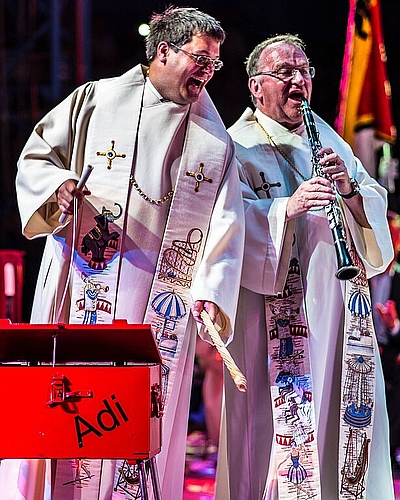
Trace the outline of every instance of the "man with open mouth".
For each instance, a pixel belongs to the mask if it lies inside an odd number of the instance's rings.
[[[227,463],[228,479],[219,471],[216,499],[221,500],[268,500],[310,498],[329,500],[364,498],[368,500],[393,499],[384,385],[372,319],[367,279],[384,271],[394,257],[386,215],[386,191],[367,172],[348,144],[322,119],[311,111],[309,104],[316,71],[306,54],[304,42],[296,36],[288,34],[271,37],[258,44],[247,59],[248,84],[255,110],[248,108],[229,130],[236,146],[245,208],[246,231],[243,269],[235,334],[230,350],[248,378],[247,394],[238,394],[226,378],[226,419],[227,439],[220,438],[220,464]],[[227,455],[222,447],[227,441]],[[228,483],[229,491],[222,491]]]

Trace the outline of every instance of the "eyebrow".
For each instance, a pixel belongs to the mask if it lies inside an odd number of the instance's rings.
[[[292,64],[285,62],[287,63],[278,63],[275,69],[276,70],[284,68],[290,68],[288,69],[303,67],[308,67],[310,64],[310,62],[308,61],[302,64]]]
[[[220,55],[219,55],[215,58],[211,57],[210,53],[208,52],[204,49],[199,49],[204,51],[203,53],[199,53],[196,51],[197,52],[192,52],[192,54],[197,55],[208,57],[213,60],[220,60]]]

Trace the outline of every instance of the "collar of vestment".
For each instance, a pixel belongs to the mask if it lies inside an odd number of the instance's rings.
[[[149,88],[157,98],[160,102],[169,102],[169,100],[164,98],[159,92],[156,88],[151,81],[150,77],[148,75],[146,82]]]
[[[310,178],[311,172],[310,154],[308,140],[306,134],[304,125],[302,124],[293,130],[289,130],[282,125],[261,112],[258,108],[254,114],[260,128],[265,135],[268,143],[275,151],[299,177],[303,181]]]
[[[254,112],[254,115],[257,119],[268,132],[271,136],[278,137],[286,137],[286,138],[295,136],[295,135],[306,138],[305,133],[305,129],[304,124],[301,124],[293,130],[289,130],[278,122],[269,117],[263,113],[257,108]]]

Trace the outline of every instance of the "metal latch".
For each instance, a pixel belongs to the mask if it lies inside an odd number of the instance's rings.
[[[93,393],[91,390],[79,391],[66,392],[66,387],[67,383],[64,374],[57,373],[53,376],[53,380],[50,387],[50,399],[46,404],[51,405],[61,404],[68,400],[79,398],[89,398],[93,397]]]
[[[162,391],[160,385],[157,383],[152,385],[151,390],[151,417],[161,418],[162,417],[164,412],[164,408],[162,400]]]

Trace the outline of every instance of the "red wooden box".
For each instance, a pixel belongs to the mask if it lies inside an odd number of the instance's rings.
[[[0,404],[0,458],[90,458],[147,459],[157,454],[161,447],[161,359],[149,325],[133,325],[121,320],[109,325],[37,325],[15,324],[2,320],[0,324],[0,392],[2,396]]]

